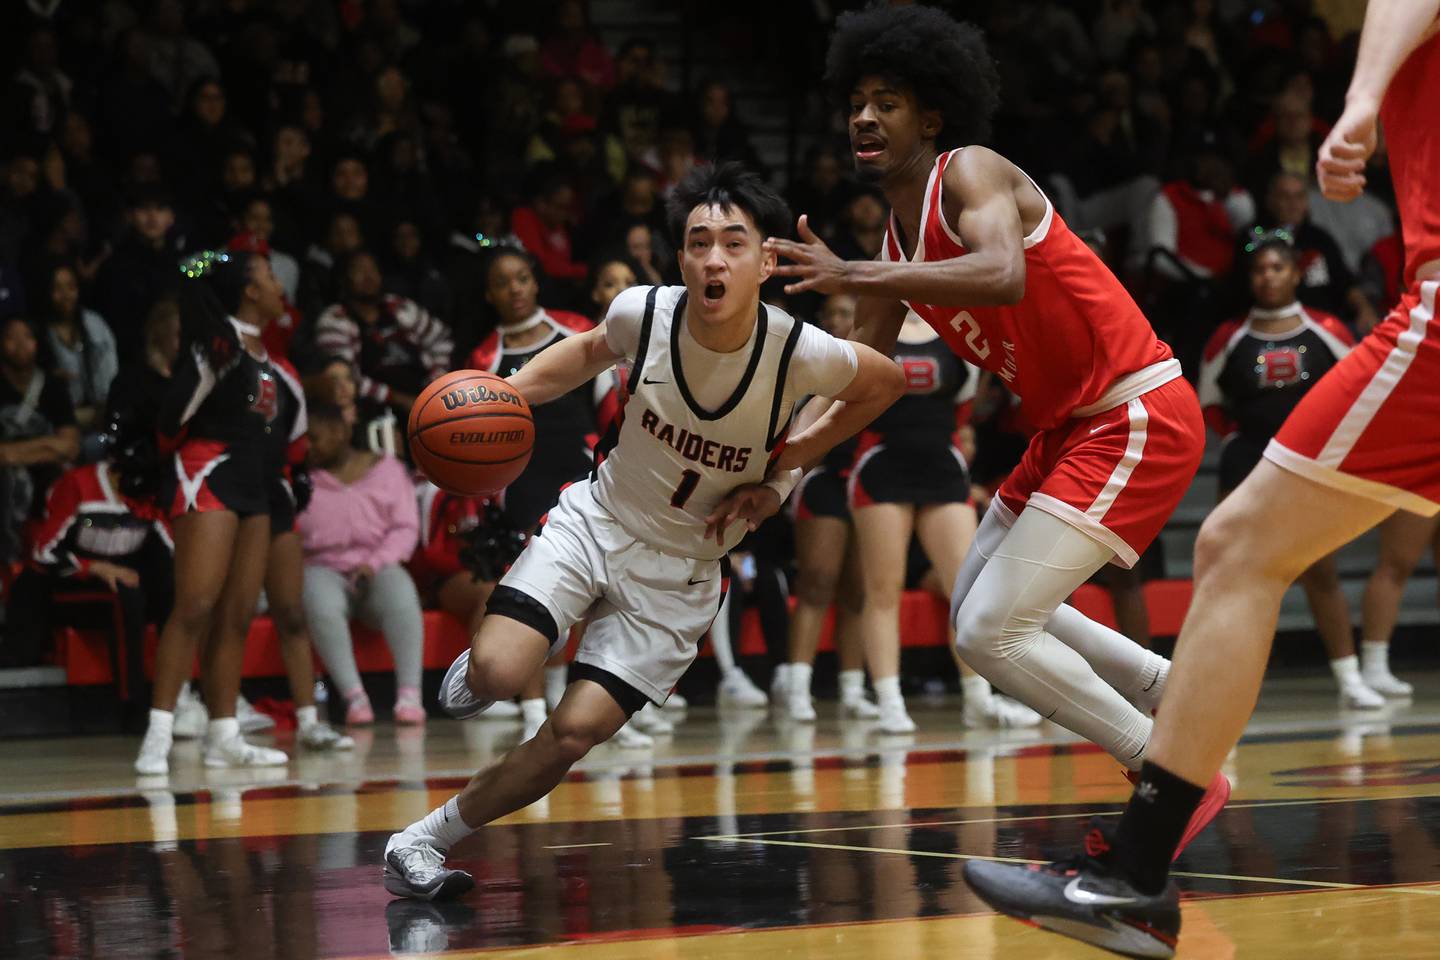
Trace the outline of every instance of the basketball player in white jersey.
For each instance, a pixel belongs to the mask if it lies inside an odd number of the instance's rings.
[[[453,663],[442,684],[441,705],[457,719],[477,715],[495,701],[513,697],[587,612],[592,616],[572,667],[573,681],[539,733],[476,774],[457,796],[388,839],[383,884],[396,896],[430,900],[457,896],[473,886],[470,874],[444,867],[445,851],[476,828],[546,796],[592,747],[607,740],[646,702],[663,703],[690,663],[724,596],[723,558],[759,520],[777,511],[800,475],[780,458],[795,400],[810,394],[847,401],[846,412],[816,444],[830,446],[857,432],[905,392],[904,375],[890,359],[866,346],[845,342],[759,302],[760,285],[774,270],[775,257],[762,251],[762,240],[790,223],[783,199],[735,163],[697,170],[678,185],[669,212],[685,287],[635,287],[616,296],[603,323],[550,346],[508,380],[533,405],[542,404],[596,377],[618,361],[629,360],[628,398],[617,442],[590,479],[567,487],[542,529],[497,586],[471,648]]]

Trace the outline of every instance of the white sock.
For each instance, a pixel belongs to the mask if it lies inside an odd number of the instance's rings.
[[[211,744],[218,744],[227,742],[233,738],[238,738],[240,734],[238,721],[236,717],[217,718],[210,718],[208,725],[207,742]]]
[[[1358,656],[1352,655],[1330,660],[1330,667],[1337,681],[1342,689],[1353,686],[1364,685],[1360,675]]]
[[[313,705],[296,708],[296,720],[298,729],[304,730],[314,726],[319,723],[317,706]]]
[[[781,663],[775,667],[773,681],[772,685],[777,685],[781,687],[786,687],[790,682],[793,664],[787,663]]]
[[[438,849],[445,851],[473,832],[473,828],[464,823],[459,811],[457,795],[416,822],[405,828],[404,833],[431,841]]]
[[[987,703],[991,700],[993,693],[990,683],[984,676],[976,675],[962,676],[961,685],[966,705],[972,703],[978,706]]]
[[[733,591],[728,591],[722,601],[719,612],[712,624],[710,634],[713,652],[716,662],[720,669],[722,676],[730,671],[735,665],[732,646],[729,613]]]
[[[174,716],[173,712],[152,708],[149,713],[148,730],[163,734],[168,738],[173,739],[173,728]]]
[[[879,705],[882,710],[893,709],[903,709],[904,705],[900,689],[899,675],[889,677],[873,679],[873,684],[877,697]]]
[[[568,676],[568,664],[563,664],[556,666],[546,666],[544,676],[545,698],[548,702],[558,704],[564,693],[567,686]]]
[[[811,696],[811,684],[813,672],[812,664],[795,662],[790,664],[788,684],[787,688],[791,696],[807,699]]]
[[[863,669],[849,669],[839,671],[839,685],[842,702],[847,703],[859,700],[864,698],[864,688],[865,674]]]
[[[522,716],[527,721],[538,718],[543,722],[548,713],[544,697],[529,699],[521,699],[520,704]]]
[[[1385,641],[1362,641],[1360,652],[1363,673],[1370,674],[1388,675],[1391,671],[1388,662],[1389,643]]]

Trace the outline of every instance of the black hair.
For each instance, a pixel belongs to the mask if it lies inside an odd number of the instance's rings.
[[[1251,232],[1243,250],[1252,265],[1262,253],[1269,251],[1279,252],[1292,266],[1299,266],[1299,254],[1293,236],[1286,230],[1277,228],[1268,230],[1257,225]]]
[[[536,261],[525,249],[509,244],[501,243],[488,248],[488,257],[485,262],[481,274],[487,287],[489,283],[491,271],[502,259],[513,258],[521,260],[528,266],[538,282],[540,272]]]
[[[728,212],[732,207],[742,210],[754,221],[762,236],[787,236],[791,226],[791,214],[786,201],[757,175],[745,169],[741,163],[731,161],[695,168],[676,185],[667,206],[668,225],[677,246],[683,246],[685,226],[691,212],[700,205],[715,205]]]
[[[251,263],[257,255],[247,251],[228,251],[214,265],[201,281],[207,283],[222,307],[229,316],[236,316],[243,301],[245,288],[251,283],[250,272]]]
[[[825,82],[836,102],[848,104],[852,92],[865,76],[880,76],[912,94],[923,109],[938,110],[944,123],[936,142],[941,149],[985,141],[989,135],[991,118],[999,105],[999,75],[978,27],[957,21],[937,8],[921,6],[896,7],[880,3],[839,16],[827,57]]]

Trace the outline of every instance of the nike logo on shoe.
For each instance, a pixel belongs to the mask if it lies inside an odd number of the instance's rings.
[[[1132,897],[1119,897],[1095,893],[1084,889],[1080,885],[1082,878],[1076,877],[1065,886],[1063,892],[1066,899],[1073,903],[1086,906],[1113,906],[1136,903],[1136,899]]]

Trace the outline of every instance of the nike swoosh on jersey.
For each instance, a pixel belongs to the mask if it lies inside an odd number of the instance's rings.
[[[690,579],[687,581],[688,585],[696,585],[709,582],[710,578],[700,580]]]
[[[642,377],[642,384],[648,385],[659,384],[665,384],[669,382],[667,381],[654,380],[647,377]]]
[[[1135,903],[1137,899],[1129,897],[1118,897],[1096,893],[1083,889],[1080,885],[1081,877],[1076,877],[1066,885],[1063,892],[1066,899],[1073,903],[1089,906],[1111,906]]]

